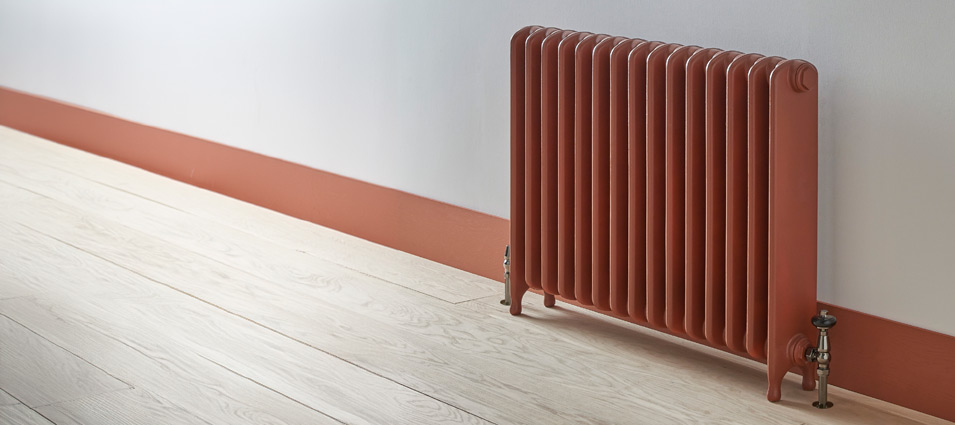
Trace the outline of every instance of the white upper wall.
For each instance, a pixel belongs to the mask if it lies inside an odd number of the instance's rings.
[[[0,85],[83,105],[136,121],[192,135],[504,217],[508,215],[509,133],[508,40],[522,25],[535,24],[807,59],[820,70],[820,300],[955,335],[955,48],[954,2],[842,1],[608,1],[598,2],[536,1],[252,1],[0,0]]]

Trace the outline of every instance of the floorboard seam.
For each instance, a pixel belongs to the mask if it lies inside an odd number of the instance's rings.
[[[197,356],[235,375],[251,382],[259,386],[277,394],[293,402],[318,413],[342,424],[346,424],[347,423],[308,404],[298,400],[264,384],[250,377],[244,375],[220,363],[206,357],[201,354],[196,353]]]
[[[57,403],[53,403],[34,407],[30,406],[25,403],[20,399],[6,390],[0,389],[3,392],[19,402],[19,404],[32,411],[50,423],[56,425],[56,422],[51,419],[45,415],[41,412],[37,410],[38,408],[51,405]],[[20,324],[8,316],[0,314],[14,322]],[[103,393],[107,393],[115,391],[120,391],[125,389],[118,389],[105,392]],[[15,404],[10,406],[15,406]]]
[[[41,412],[37,410],[37,408],[26,405],[21,403],[23,406],[37,414],[39,416],[47,421],[52,424],[56,425],[56,422],[51,419],[45,415]]]
[[[5,184],[14,188],[28,192],[40,197],[56,202],[61,202],[49,196],[18,185],[17,184],[6,180],[0,179],[0,184]],[[2,167],[2,164],[0,164],[0,167]]]
[[[190,215],[196,215],[171,205],[144,196],[98,180],[90,178],[90,177],[78,174],[72,171],[53,165],[38,163],[29,159],[27,160],[36,165],[53,169],[102,186],[128,194],[132,196],[170,208]],[[149,171],[140,169],[141,171],[152,174],[156,174]]]
[[[10,320],[48,343],[61,349],[86,363],[92,367],[100,371],[126,386],[128,390],[133,387],[130,383],[114,375],[108,371],[66,348],[56,343],[33,330],[23,324],[5,313],[0,312],[0,315]],[[106,393],[123,389],[115,389],[101,392],[96,394]]]
[[[56,422],[45,416],[39,411],[37,409],[46,407],[55,409],[60,411],[60,413],[67,413],[60,410],[57,405],[83,400],[83,399],[92,397],[124,391],[129,391],[137,389],[137,387],[133,386],[129,388],[113,390],[85,397],[38,406],[32,410],[36,412],[52,423],[56,424]],[[184,409],[180,406],[176,405],[176,407],[192,418],[210,425],[215,425],[208,421]],[[153,397],[159,397],[159,395],[153,393]],[[142,391],[149,392],[147,390],[140,388]],[[168,403],[175,404],[165,400]],[[92,331],[96,331],[95,329],[91,329]]]
[[[452,303],[452,304],[456,305],[460,305],[474,302],[486,299],[496,298],[499,299],[503,299],[503,295],[485,295],[487,296],[482,296],[465,300]]]

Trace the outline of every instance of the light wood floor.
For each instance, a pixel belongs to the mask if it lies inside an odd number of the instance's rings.
[[[782,403],[765,401],[765,373],[762,365],[559,303],[555,309],[545,309],[539,296],[528,294],[524,317],[511,317],[499,303],[502,284],[2,127],[0,126],[0,424],[314,424],[337,423],[404,424],[453,423],[536,424],[796,423],[871,424],[940,423],[944,421],[839,389],[830,391],[837,408],[820,412],[809,405],[815,394],[801,391],[794,376],[785,384]]]

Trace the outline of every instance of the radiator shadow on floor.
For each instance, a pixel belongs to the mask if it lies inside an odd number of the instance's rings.
[[[524,314],[513,319],[521,320],[528,325],[545,329],[567,343],[588,346],[613,358],[621,368],[647,368],[646,363],[659,363],[664,367],[675,368],[682,371],[693,370],[732,389],[761,395],[765,392],[767,383],[765,366],[757,361],[739,356],[711,347],[612,317],[600,314],[559,301],[555,307],[547,308],[542,306],[541,297],[529,294],[524,303]],[[797,376],[791,376],[784,384],[784,392],[802,392]]]

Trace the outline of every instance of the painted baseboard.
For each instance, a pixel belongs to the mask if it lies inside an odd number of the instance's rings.
[[[0,124],[170,177],[467,271],[493,279],[501,279],[503,248],[509,238],[509,224],[507,220],[414,195],[185,135],[140,124],[85,108],[0,86]],[[835,385],[955,422],[955,343],[954,337],[820,302],[819,307],[832,311],[840,320],[833,332],[834,352],[831,381]]]

